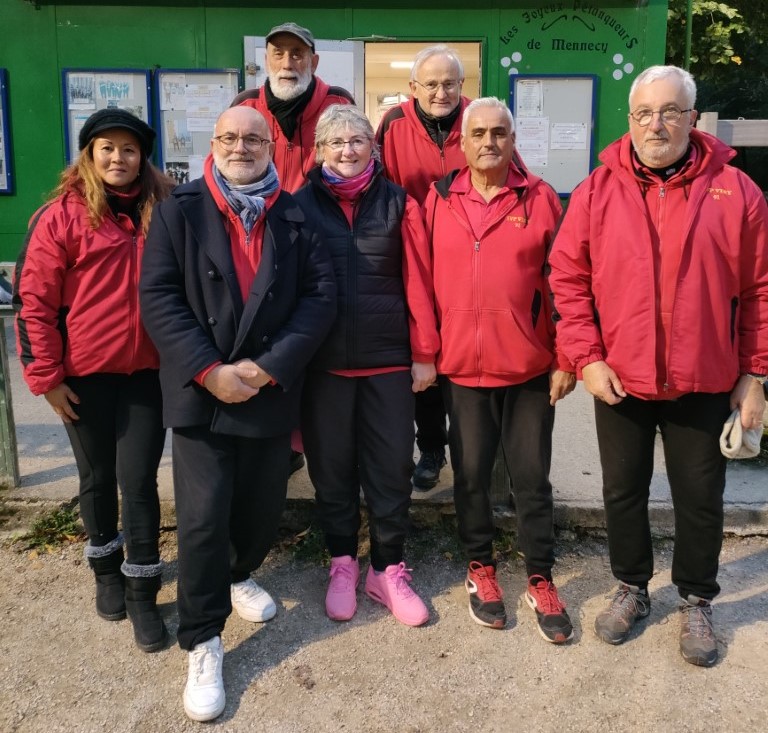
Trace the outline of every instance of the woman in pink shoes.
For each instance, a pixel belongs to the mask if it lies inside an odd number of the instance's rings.
[[[329,617],[342,622],[352,618],[357,608],[356,591],[360,574],[357,556],[360,521],[360,491],[362,487],[369,513],[371,564],[365,581],[365,593],[388,608],[404,625],[419,626],[430,618],[426,606],[410,586],[411,576],[402,558],[408,526],[414,434],[414,394],[427,388],[435,379],[434,361],[439,347],[432,292],[429,248],[418,204],[398,186],[383,178],[371,125],[363,113],[353,106],[333,105],[318,120],[315,138],[318,166],[308,173],[308,184],[294,195],[307,216],[316,222],[330,248],[338,287],[338,312],[334,326],[311,365],[304,387],[302,429],[309,474],[314,486],[321,525],[332,560],[325,608]]]

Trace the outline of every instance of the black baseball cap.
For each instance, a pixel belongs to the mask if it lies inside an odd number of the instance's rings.
[[[272,28],[266,36],[267,44],[273,36],[282,33],[292,34],[298,38],[315,53],[315,43],[313,35],[308,29],[300,26],[293,22],[287,22]]]

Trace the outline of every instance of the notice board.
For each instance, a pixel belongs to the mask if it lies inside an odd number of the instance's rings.
[[[10,194],[14,191],[11,162],[10,125],[9,125],[8,102],[8,92],[7,73],[6,69],[0,68],[0,194]]]
[[[68,164],[77,158],[79,133],[88,117],[98,110],[106,108],[117,108],[126,110],[151,125],[149,102],[149,71],[136,69],[87,69],[63,69],[62,74],[63,97],[64,103],[64,128],[66,143],[66,155]]]
[[[593,155],[596,89],[597,77],[593,75],[510,75],[509,106],[515,119],[517,150],[527,167],[546,181],[562,196],[567,196],[589,174]]]
[[[180,185],[203,175],[203,162],[210,150],[210,143],[217,117],[228,107],[240,90],[240,71],[236,69],[157,69],[154,75],[155,106],[158,132],[157,157],[159,167]]]

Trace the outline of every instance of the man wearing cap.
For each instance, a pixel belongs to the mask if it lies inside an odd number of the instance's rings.
[[[410,76],[411,98],[390,110],[383,117],[376,133],[385,176],[405,189],[419,204],[423,204],[431,183],[467,164],[460,146],[461,116],[470,100],[461,94],[464,77],[463,65],[457,53],[443,44],[422,49],[415,57]],[[421,456],[413,473],[412,482],[415,489],[425,492],[437,485],[442,467],[446,464],[445,448],[447,441],[446,416],[440,389],[435,387],[416,394],[416,440]]]
[[[336,317],[336,287],[330,259],[324,245],[290,195],[281,190],[271,155],[275,147],[263,115],[247,106],[230,107],[218,119],[202,178],[181,186],[154,212],[143,264],[140,292],[144,324],[159,350],[165,424],[173,429],[174,486],[178,531],[178,644],[189,653],[189,673],[184,695],[185,713],[194,720],[212,720],[225,709],[221,633],[233,607],[244,620],[261,623],[275,616],[275,601],[249,577],[265,558],[275,538],[286,495],[291,428],[297,423],[304,369]]]
[[[294,192],[306,182],[306,174],[315,164],[315,127],[320,114],[332,104],[355,104],[351,94],[341,87],[330,86],[314,74],[319,62],[312,33],[307,29],[292,22],[286,22],[271,29],[266,37],[266,64],[268,79],[261,88],[245,90],[234,99],[232,105],[245,105],[258,110],[264,117],[270,129],[275,148],[273,159],[284,191]]]

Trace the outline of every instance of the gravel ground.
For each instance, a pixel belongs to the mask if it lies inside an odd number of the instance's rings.
[[[413,630],[397,623],[385,610],[360,593],[355,620],[341,625],[326,619],[323,610],[326,569],[286,548],[277,550],[255,576],[278,600],[278,617],[261,627],[232,616],[224,633],[227,708],[215,723],[191,723],[183,713],[181,695],[186,675],[186,656],[175,644],[156,654],[144,654],[134,647],[129,621],[108,623],[95,616],[93,583],[78,542],[44,555],[0,547],[0,730],[9,733],[103,731],[157,732],[210,730],[285,733],[336,731],[371,733],[554,731],[765,731],[765,702],[768,697],[768,631],[766,597],[768,586],[768,538],[728,539],[723,551],[720,581],[723,588],[715,613],[722,661],[712,670],[685,665],[677,652],[677,598],[669,578],[671,544],[661,541],[657,548],[658,571],[651,584],[653,605],[651,616],[623,647],[611,647],[596,640],[591,625],[613,585],[604,544],[597,540],[561,539],[555,578],[576,627],[575,639],[565,647],[546,644],[538,635],[532,611],[519,598],[524,591],[523,566],[514,553],[508,553],[499,570],[510,619],[507,630],[495,631],[476,626],[467,615],[463,573],[452,533],[422,530],[415,537],[412,555],[414,582],[434,614],[427,626]],[[160,600],[172,636],[177,628],[175,601],[176,538],[173,532],[163,533],[163,555],[168,564]]]

